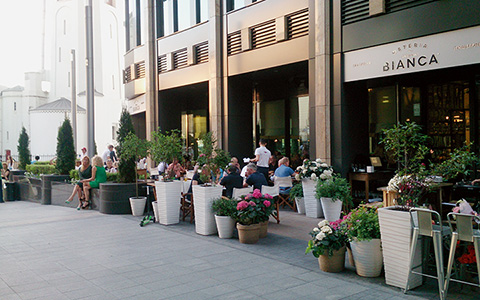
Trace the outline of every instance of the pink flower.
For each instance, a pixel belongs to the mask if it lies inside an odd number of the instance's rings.
[[[262,194],[259,189],[255,189],[252,195],[254,198],[258,198],[257,199],[262,197]]]
[[[265,207],[270,207],[271,203],[270,201],[266,200],[264,200],[263,203]]]
[[[243,200],[244,201],[240,201],[237,205],[237,210],[242,210],[248,207],[249,203],[248,202]]]
[[[273,199],[273,196],[269,195],[270,194],[266,194],[263,196],[267,199]]]
[[[248,202],[249,205],[253,207],[257,206],[256,205],[256,203],[252,201]]]

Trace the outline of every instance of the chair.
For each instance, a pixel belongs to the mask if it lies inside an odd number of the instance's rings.
[[[291,204],[290,201],[290,197],[289,193],[281,193],[280,187],[286,187],[290,188],[294,185],[292,183],[292,179],[290,176],[284,177],[280,177],[274,176],[274,184],[278,186],[279,186],[279,194],[278,198],[279,202],[279,206],[285,207],[285,205],[289,206],[292,210],[296,212],[297,210],[295,201],[294,200]]]
[[[193,223],[194,219],[195,219],[194,208],[193,193],[182,192],[181,195],[181,205],[180,209],[182,214],[182,221],[185,221],[186,216],[190,216],[190,223]]]
[[[437,279],[438,282],[439,296],[441,300],[445,299],[444,285],[445,279],[444,275],[443,254],[442,244],[443,238],[449,231],[444,231],[441,222],[441,218],[438,212],[428,209],[412,208],[410,212],[412,220],[418,219],[418,224],[414,224],[413,234],[410,255],[409,271],[407,277],[405,293],[409,290],[409,281],[411,273],[431,278]],[[414,271],[412,271],[420,266],[413,266],[414,262],[416,249],[419,235],[433,238],[434,251],[437,275],[435,276]],[[432,225],[434,220],[432,216],[436,217],[436,222],[440,225]],[[417,217],[413,216],[416,211]]]
[[[452,268],[455,257],[455,253],[457,246],[457,240],[473,243],[476,257],[477,272],[480,272],[480,234],[479,230],[474,230],[473,223],[478,217],[469,214],[453,213],[452,212],[447,215],[447,217],[450,228],[452,231],[452,235],[447,266],[447,273],[445,281],[445,286],[444,288],[446,297],[450,281],[453,281],[478,287],[480,287],[480,277],[478,284],[474,284],[470,282],[465,281],[456,279],[451,279]],[[456,231],[453,230],[453,224],[456,223]]]
[[[241,188],[233,188],[232,197],[232,199],[241,199],[239,198],[243,195],[246,195],[253,192],[253,186],[249,186],[251,187]]]
[[[279,203],[278,199],[279,193],[279,185],[269,186],[262,185],[261,192],[263,194],[268,194],[274,198],[276,212],[272,213],[272,216],[277,220],[277,224],[280,223],[279,210]]]

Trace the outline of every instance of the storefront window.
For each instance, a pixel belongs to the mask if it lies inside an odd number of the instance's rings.
[[[421,106],[420,87],[402,87],[400,90],[400,122],[402,123],[410,121],[415,122],[420,125],[421,121]]]
[[[395,86],[390,86],[388,87],[372,88],[368,89],[369,99],[369,151],[375,156],[385,157],[381,150],[384,149],[378,145],[381,139],[382,129],[387,129],[393,127],[397,122],[397,106]]]
[[[207,132],[207,112],[204,108],[200,110],[186,111],[182,112],[182,136],[185,141],[185,152],[189,155],[190,159],[198,158],[198,152],[203,146],[201,143],[200,137]]]
[[[309,99],[308,95],[304,95],[296,97],[291,101],[290,106],[290,151],[292,159],[298,154],[299,157],[303,157],[309,153],[309,141],[310,137],[309,118],[309,113],[308,109],[309,105]]]

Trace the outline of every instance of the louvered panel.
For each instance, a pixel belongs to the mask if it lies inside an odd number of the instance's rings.
[[[235,32],[228,34],[227,41],[227,49],[228,55],[232,55],[240,53],[242,49],[241,48],[241,35],[240,31],[236,31],[238,32]]]
[[[251,28],[252,42],[252,49],[256,49],[274,44],[276,43],[275,30],[275,20],[271,20]]]
[[[342,25],[343,25],[359,21],[365,19],[369,17],[369,0],[342,0],[341,4],[342,16]]]
[[[206,40],[205,42],[195,45],[195,55],[196,59],[195,60],[197,64],[208,62],[208,43]]]
[[[188,63],[187,53],[187,49],[185,48],[184,48],[173,53],[173,69],[177,69],[179,68],[186,67]]]
[[[131,69],[132,68],[128,67],[124,70],[124,82],[127,83],[131,81]]]
[[[439,1],[437,0],[386,0],[386,9],[387,13],[398,11],[425,4],[436,1]]]
[[[136,64],[135,65],[135,79],[142,78],[146,77],[145,76],[145,61],[143,61]]]
[[[288,38],[290,39],[297,38],[303,36],[308,35],[308,29],[309,25],[308,20],[308,9],[304,9],[286,17],[287,18]]]
[[[167,71],[167,62],[166,55],[163,55],[158,57],[158,73],[162,73]]]

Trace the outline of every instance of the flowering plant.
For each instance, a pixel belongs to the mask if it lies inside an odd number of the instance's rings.
[[[342,223],[346,228],[346,235],[350,241],[354,239],[354,238],[360,241],[365,240],[380,239],[380,229],[377,210],[377,207],[361,206],[351,211],[351,212],[343,218]]]
[[[268,221],[269,216],[273,213],[274,208],[273,201],[273,197],[268,194],[262,194],[259,189],[255,189],[252,193],[245,195],[241,196],[241,201],[239,201],[236,208],[236,212],[233,214],[233,218],[238,222],[243,225],[247,225],[256,224],[261,222]]]
[[[406,207],[414,207],[418,206],[418,201],[429,191],[431,186],[433,182],[431,178],[422,178],[418,176],[412,175],[401,175],[397,174],[389,181],[387,189],[389,191],[397,192],[399,195],[396,200],[398,205]]]
[[[329,222],[326,220],[322,220],[310,233],[312,238],[309,242],[305,252],[306,254],[310,252],[317,258],[321,255],[328,253],[328,256],[332,256],[334,251],[338,250],[345,246],[347,242],[347,238],[345,234],[344,227],[341,223],[341,219],[334,222]]]
[[[333,173],[333,168],[326,163],[321,161],[320,158],[316,160],[305,160],[301,166],[298,166],[296,170],[298,174],[295,176],[297,180],[304,178],[309,178],[313,180],[317,180],[319,178],[323,180],[327,179],[332,177]]]
[[[338,199],[342,201],[345,207],[348,208],[353,205],[351,194],[351,188],[349,182],[344,178],[337,176],[332,176],[332,177],[322,181],[317,181],[316,192],[317,199],[323,198],[331,198],[333,202]]]

